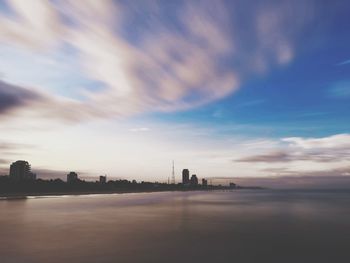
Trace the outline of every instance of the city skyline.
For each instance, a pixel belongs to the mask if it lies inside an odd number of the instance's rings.
[[[146,1],[139,3],[124,1],[86,1],[83,6],[74,1],[0,1],[0,174],[8,174],[8,165],[17,160],[28,160],[35,168],[34,173],[45,178],[65,177],[69,170],[76,171],[85,178],[107,174],[109,178],[120,178],[153,181],[165,181],[172,178],[171,164],[174,159],[176,180],[181,181],[181,170],[177,167],[185,167],[204,178],[216,178],[229,181],[233,178],[239,184],[285,187],[350,187],[350,65],[349,4],[346,0],[335,3],[323,1],[258,1],[253,5],[244,1]]]
[[[226,184],[214,184],[203,178],[200,184],[197,174],[193,174],[189,179],[189,169],[183,169],[183,173],[182,181],[176,182],[174,176],[171,182],[152,182],[143,180],[138,182],[134,179],[132,180],[111,178],[107,179],[107,175],[99,175],[98,180],[86,179],[80,177],[78,173],[74,171],[67,173],[65,179],[59,178],[53,178],[49,179],[37,178],[36,174],[31,171],[31,164],[24,160],[18,160],[10,164],[9,175],[0,175],[0,201],[4,200],[19,199],[25,199],[29,196],[45,196],[52,195],[57,196],[68,195],[82,195],[136,193],[152,192],[187,191],[205,191],[230,190],[228,191],[245,189],[256,190],[264,190],[264,188],[256,186],[241,186],[231,182]]]
[[[37,174],[33,173],[31,164],[28,161],[22,160],[15,161],[9,166],[8,173],[0,174],[0,176],[8,177],[15,182],[26,181],[34,181],[37,179],[46,179],[45,174],[37,178]],[[172,161],[172,175],[173,177],[170,183],[170,178],[167,180],[156,181],[155,183],[162,183],[167,182],[167,184],[199,185],[198,179],[196,174],[192,174],[191,179],[189,176],[189,170],[186,168],[182,170],[182,178],[177,178],[175,172],[175,168],[174,161]],[[83,178],[79,177],[78,173],[74,171],[70,171],[65,175],[61,175],[55,178],[48,178],[53,180],[59,179],[61,180],[66,179],[67,182],[81,180],[85,181],[85,179],[92,181],[97,178],[99,182],[106,183],[107,181],[107,175],[96,175],[91,177]],[[118,179],[121,180],[125,180],[125,178],[116,178],[112,176],[111,179],[114,180]],[[205,178],[202,178],[202,182],[206,182],[207,185],[207,181]],[[185,175],[187,170],[187,177]]]

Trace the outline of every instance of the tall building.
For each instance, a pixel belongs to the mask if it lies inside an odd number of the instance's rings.
[[[78,174],[74,172],[69,172],[71,173],[67,174],[67,181],[68,183],[73,182],[78,180]]]
[[[191,177],[190,184],[193,186],[198,185],[198,179],[196,175],[194,173]]]
[[[183,169],[182,174],[182,181],[183,185],[188,185],[190,182],[189,174],[189,170],[187,169]]]
[[[10,178],[11,178],[18,181],[23,180],[35,180],[36,178],[36,174],[32,173],[30,164],[26,161],[22,160],[18,160],[10,165],[10,172],[9,174]]]

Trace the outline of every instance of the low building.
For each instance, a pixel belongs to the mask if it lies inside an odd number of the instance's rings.
[[[69,172],[71,173],[67,174],[67,181],[68,183],[76,181],[78,181],[78,174],[75,172]]]
[[[101,184],[105,184],[107,181],[107,176],[101,176],[99,177],[99,181]]]
[[[203,178],[202,181],[202,186],[208,186],[208,181],[207,180]]]
[[[190,183],[193,187],[194,186],[198,185],[198,179],[196,175],[194,174],[191,176]]]
[[[234,183],[230,183],[229,186],[231,188],[236,188],[237,185]]]

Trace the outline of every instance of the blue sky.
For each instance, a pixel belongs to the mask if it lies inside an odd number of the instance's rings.
[[[160,113],[158,117],[165,121],[170,119],[174,121],[187,121],[194,120],[208,125],[212,122],[216,125],[239,124],[247,124],[262,127],[268,127],[269,136],[311,136],[320,137],[340,133],[347,133],[350,129],[349,115],[350,116],[349,98],[350,83],[348,81],[350,74],[350,64],[338,65],[339,60],[327,58],[324,52],[320,52],[316,62],[314,57],[305,56],[282,70],[278,70],[269,76],[251,79],[235,93],[214,103],[189,111],[164,115]],[[246,130],[245,133],[256,136],[257,130]]]
[[[349,175],[350,141],[350,37],[348,29],[350,4],[346,1],[154,1],[87,1],[83,4],[75,1],[33,1],[7,0],[0,2],[0,120],[2,128],[0,132],[1,170],[5,173],[10,162],[19,159],[29,160],[43,177],[54,174],[61,176],[67,171],[76,170],[88,177],[106,173],[112,177],[158,180],[167,180],[171,160],[175,159],[178,177],[182,168],[187,168],[203,177],[237,178],[246,179],[278,177],[283,185],[283,178],[299,177],[316,179],[325,176],[335,178]]]

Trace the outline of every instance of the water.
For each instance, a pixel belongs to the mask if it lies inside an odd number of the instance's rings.
[[[350,192],[344,191],[241,191],[230,192],[175,192],[55,197],[8,201],[0,201],[0,263],[27,263],[96,262],[100,263],[109,262],[282,262],[350,262]]]

